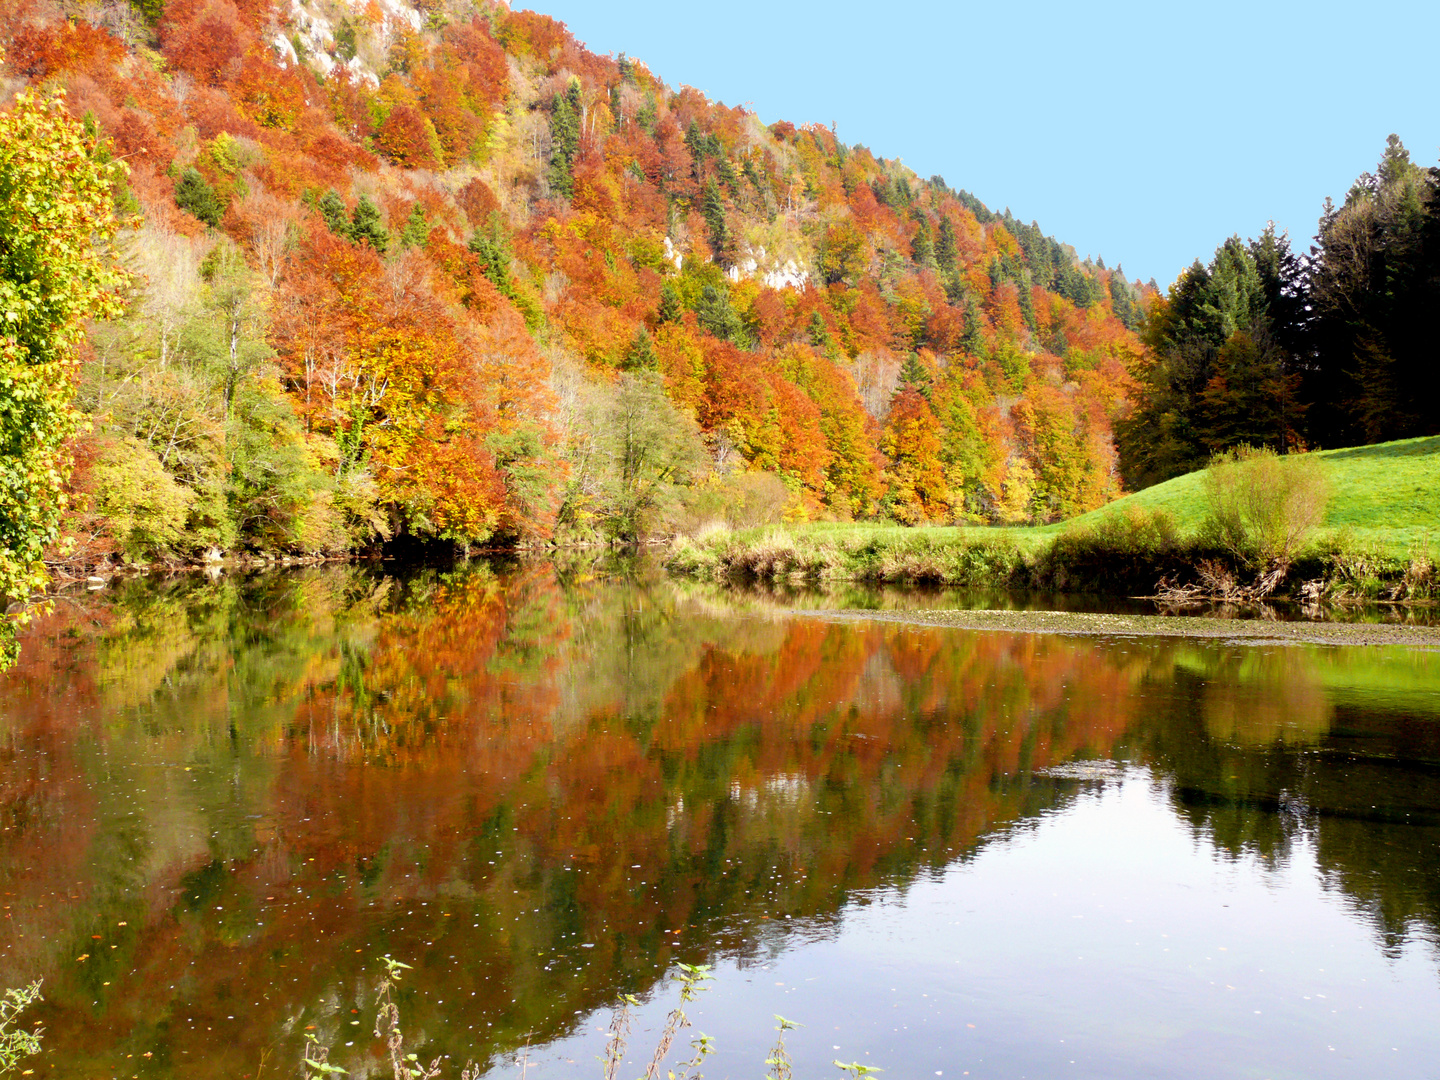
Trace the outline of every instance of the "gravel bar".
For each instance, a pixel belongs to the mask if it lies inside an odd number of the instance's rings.
[[[952,610],[886,611],[849,609],[841,610],[795,612],[795,614],[830,621],[877,621],[919,626],[1045,634],[1108,637],[1171,637],[1210,639],[1253,645],[1321,644],[1326,645],[1396,645],[1440,649],[1440,626],[1415,626],[1391,623],[1288,622],[1258,619],[1223,619],[1202,617],[1072,613],[1052,611]]]

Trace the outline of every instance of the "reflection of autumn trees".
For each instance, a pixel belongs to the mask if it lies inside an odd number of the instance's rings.
[[[1129,756],[1169,775],[1178,807],[1223,850],[1280,853],[1299,822],[1314,820],[1326,873],[1395,928],[1416,917],[1435,925],[1437,888],[1399,839],[1419,808],[1440,806],[1422,782],[1396,796],[1385,776],[1437,756],[1408,721],[1331,726],[1332,706],[1365,675],[1330,655],[961,632],[781,617],[760,602],[734,611],[668,584],[530,567],[499,572],[480,567],[395,580],[351,569],[210,585],[140,587],[89,612],[67,605],[35,629],[19,668],[0,687],[5,739],[0,870],[11,918],[0,978],[46,974],[52,1044],[70,1061],[105,1067],[115,1054],[152,1052],[151,1075],[191,1075],[202,1053],[214,1076],[244,1075],[266,1047],[311,1025],[342,1042],[377,954],[404,956],[421,968],[408,1022],[439,1051],[505,1051],[529,1033],[549,1038],[622,990],[646,990],[672,959],[747,953],[788,925],[826,926],[854,889],[907,881],[924,866],[942,867],[1062,799],[1068,785],[1034,773],[1073,758]],[[1365,801],[1393,812],[1397,843],[1379,853],[1366,845],[1375,825],[1325,814]],[[1287,728],[1281,702],[1313,703]],[[1424,665],[1411,671],[1417,687],[1435,682]],[[1320,816],[1297,817],[1298,798]]]

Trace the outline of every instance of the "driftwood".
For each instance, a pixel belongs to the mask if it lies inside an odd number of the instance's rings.
[[[1290,568],[1289,560],[1273,559],[1259,572],[1252,583],[1242,583],[1229,568],[1214,560],[1201,560],[1196,567],[1197,582],[1181,583],[1171,576],[1162,577],[1156,587],[1156,599],[1176,607],[1210,601],[1219,601],[1229,603],[1257,603],[1271,596],[1285,578]]]

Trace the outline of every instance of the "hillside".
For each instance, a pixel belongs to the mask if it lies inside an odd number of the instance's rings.
[[[594,55],[551,18],[487,3],[317,0],[285,7],[256,0],[143,0],[138,6],[21,0],[3,18],[7,96],[27,86],[59,92],[110,175],[130,285],[126,315],[91,327],[76,385],[90,428],[76,440],[68,522],[72,561],[190,557],[202,551],[335,552],[400,537],[460,544],[639,534],[718,521],[879,519],[908,523],[1044,521],[1094,509],[1119,494],[1111,423],[1122,414],[1144,351],[1133,330],[1150,294],[1029,225],[813,125],[773,124],[663,81],[638,60]]]
[[[1316,456],[1326,463],[1331,495],[1323,527],[1336,533],[1345,531],[1355,543],[1401,558],[1413,547],[1433,550],[1440,537],[1440,437],[1426,437],[1371,445],[1318,452]],[[1076,518],[1071,527],[1087,528],[1110,514],[1123,514],[1136,509],[1146,512],[1162,511],[1170,515],[1182,532],[1194,532],[1207,514],[1201,472],[1192,472],[1124,497],[1104,508]]]

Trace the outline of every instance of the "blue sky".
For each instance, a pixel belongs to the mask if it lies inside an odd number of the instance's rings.
[[[1378,163],[1388,133],[1398,132],[1417,163],[1440,160],[1440,98],[1436,86],[1440,4],[1398,3],[1369,8],[1325,2],[1099,3],[931,3],[903,0],[862,4],[731,0],[706,4],[628,0],[514,0],[559,19],[597,53],[626,52],[644,61],[672,87],[686,83],[727,104],[745,104],[766,121],[835,123],[840,137],[973,192],[994,209],[1010,209],[1078,250],[1165,286],[1198,255],[1207,260],[1225,236],[1258,234],[1271,219],[1306,250],[1326,195],[1341,200],[1354,177]]]

